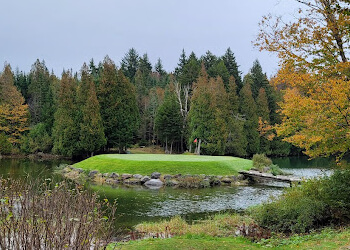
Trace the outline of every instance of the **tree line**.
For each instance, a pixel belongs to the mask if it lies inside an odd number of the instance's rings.
[[[124,56],[119,67],[107,56],[97,64],[92,59],[88,64],[84,63],[79,72],[64,70],[60,77],[49,71],[44,61],[36,60],[29,73],[18,70],[13,71],[7,63],[0,75],[0,153],[5,154],[24,152],[30,154],[40,152],[57,154],[71,157],[92,155],[97,152],[106,152],[113,149],[123,154],[131,145],[138,144],[142,146],[153,145],[162,145],[167,153],[179,153],[187,151],[211,155],[251,156],[255,153],[265,153],[269,155],[287,155],[291,153],[291,146],[276,135],[270,127],[281,122],[277,104],[281,99],[281,93],[271,85],[259,62],[255,61],[249,73],[242,78],[240,70],[232,51],[229,47],[223,56],[217,56],[208,51],[199,58],[192,52],[187,56],[183,49],[177,66],[173,72],[165,72],[160,58],[153,67],[146,53],[141,57],[133,47]]]

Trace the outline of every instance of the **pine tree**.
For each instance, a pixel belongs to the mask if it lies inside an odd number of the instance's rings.
[[[237,92],[238,94],[243,85],[241,76],[241,72],[239,71],[239,67],[236,61],[236,59],[231,49],[229,47],[222,58],[227,69],[230,75],[234,77],[236,82],[237,88]]]
[[[226,67],[223,60],[217,60],[217,61],[208,71],[209,76],[215,78],[219,76],[221,77],[224,83],[225,88],[228,92],[228,88],[230,76],[229,72]]]
[[[15,146],[19,145],[24,132],[28,130],[28,123],[29,113],[28,106],[24,104],[25,100],[14,84],[14,76],[12,71],[10,65],[5,65],[4,71],[0,74],[0,134],[7,138],[8,142]]]
[[[208,50],[205,55],[201,57],[201,63],[203,63],[205,68],[209,75],[210,75],[209,71],[211,71],[209,70],[217,64],[217,62],[218,58],[214,55]],[[211,76],[214,77],[216,76]]]
[[[240,111],[242,115],[244,115],[245,119],[244,130],[248,143],[247,147],[247,151],[248,155],[252,155],[259,152],[260,143],[258,129],[258,122],[257,109],[256,104],[252,95],[251,86],[253,80],[250,74],[245,76],[243,86],[240,92]]]
[[[137,71],[139,67],[139,60],[140,60],[139,56],[137,52],[134,48],[131,48],[126,54],[123,58],[121,64],[121,68],[125,76],[132,82],[134,82],[134,78]]]

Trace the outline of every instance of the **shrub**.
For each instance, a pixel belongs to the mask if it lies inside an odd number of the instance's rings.
[[[256,207],[251,210],[251,214],[258,224],[273,231],[288,233],[304,233],[309,231],[312,229],[317,228],[330,222],[329,206],[324,201],[324,195],[321,187],[324,180],[312,180],[307,182],[302,187],[295,187],[287,191],[279,198],[273,202],[261,205]]]
[[[70,189],[68,184],[64,182],[54,185],[51,183],[46,183],[39,185],[41,183],[24,183],[20,180],[2,179],[0,183],[0,249],[7,249],[99,249],[105,246],[110,242],[112,235],[112,221],[115,211],[115,205],[105,204],[100,203],[96,194],[76,189]],[[110,220],[105,216],[108,209],[111,215]]]
[[[12,145],[8,140],[8,139],[5,135],[1,133],[0,136],[0,156],[1,154],[8,155],[6,154],[11,154],[12,150]]]
[[[259,170],[261,170],[265,167],[270,167],[268,166],[272,165],[272,160],[269,158],[264,154],[255,154],[253,157],[252,162],[253,160],[253,167]]]

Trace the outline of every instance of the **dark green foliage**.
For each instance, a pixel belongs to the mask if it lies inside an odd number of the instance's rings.
[[[198,75],[200,71],[200,63],[195,54],[192,52],[189,57],[186,61],[182,68],[179,68],[178,73],[178,79],[183,86],[188,85],[192,86],[192,85],[197,79]]]
[[[226,91],[228,91],[228,88],[230,76],[229,72],[226,67],[223,60],[218,60],[208,71],[209,76],[214,78],[220,76],[222,79],[223,80]]]
[[[177,99],[175,94],[172,89],[169,89],[166,94],[163,104],[159,106],[155,120],[155,128],[157,132],[158,137],[161,141],[165,143],[166,147],[165,151],[172,153],[173,144],[181,139],[182,129],[182,117],[180,111],[180,107]],[[170,151],[168,148],[168,142],[170,145]]]
[[[138,54],[136,50],[133,48],[131,48],[126,54],[123,58],[121,64],[121,69],[126,77],[132,82],[134,82],[134,78],[139,67],[139,63],[140,59]]]
[[[258,130],[258,122],[257,109],[256,104],[253,98],[251,88],[251,84],[252,80],[250,75],[246,75],[244,81],[244,85],[240,92],[240,113],[244,116],[245,120],[244,127],[244,131],[248,142],[247,149],[247,155],[253,155],[259,151],[260,143],[259,135]]]
[[[238,94],[243,85],[241,75],[241,73],[238,68],[238,64],[237,63],[234,55],[230,48],[228,48],[222,58],[225,65],[231,77],[232,76],[233,76],[236,82],[237,88],[237,92]]]
[[[134,141],[137,129],[139,125],[139,113],[136,100],[135,91],[133,86],[127,78],[126,78],[121,70],[119,69],[117,79],[117,85],[115,90],[116,94],[116,102],[114,103],[115,109],[116,122],[115,127],[114,136],[111,141],[112,145],[119,147],[119,152],[124,152],[128,146],[130,146]]]
[[[75,101],[76,91],[76,83],[70,71],[66,71],[68,72],[63,72],[62,77],[60,84],[58,96],[57,110],[55,114],[55,120],[53,130],[53,153],[59,154],[71,157],[78,154],[79,150],[78,144],[79,136],[79,129],[77,121],[77,112],[76,114],[77,106]]]
[[[78,88],[77,94],[78,104],[78,109],[81,116],[77,121],[80,125],[79,136],[79,149],[81,154],[85,154],[85,153],[93,155],[93,153],[97,151],[102,149],[102,147],[106,145],[106,140],[102,123],[102,119],[100,113],[100,106],[96,94],[95,86],[92,80],[92,76],[88,73],[88,69],[85,63],[81,71],[81,82]]]
[[[246,154],[247,140],[244,131],[244,121],[243,117],[239,113],[239,99],[236,90],[236,86],[235,81],[233,76],[230,77],[228,92],[228,108],[227,121],[228,135],[226,145],[225,154],[229,155],[240,156],[245,156]]]
[[[37,153],[39,152],[50,153],[52,148],[53,144],[51,136],[47,133],[45,124],[42,123],[38,123],[31,128],[29,134],[24,137],[23,142],[21,146],[21,150],[26,153]]]
[[[52,91],[50,78],[50,74],[46,66],[44,61],[40,62],[38,59],[32,66],[29,76],[28,99],[28,103],[31,114],[31,123],[34,125],[40,123],[44,123],[49,134],[50,133],[53,125],[54,119],[54,114],[55,110],[53,104],[53,95]]]
[[[24,98],[25,98],[26,102],[28,101],[28,89],[29,81],[28,77],[23,71],[19,71],[19,70],[17,67],[15,74],[15,78],[14,83],[15,85],[21,93]]]
[[[12,145],[8,139],[7,136],[2,133],[0,133],[0,155],[2,154],[4,155],[11,154],[12,149]]]

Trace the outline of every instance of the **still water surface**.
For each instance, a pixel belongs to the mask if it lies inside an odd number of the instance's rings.
[[[284,188],[289,185],[274,183],[270,183],[266,185],[255,185],[236,187],[221,187],[201,189],[179,189],[167,187],[156,190],[147,189],[139,186],[131,188],[122,187],[120,186],[115,188],[107,187],[91,187],[95,190],[99,190],[102,197],[106,197],[111,200],[117,199],[118,208],[116,226],[122,229],[129,229],[133,226],[143,221],[155,221],[177,215],[180,215],[189,221],[197,219],[204,218],[210,214],[227,211],[241,211],[251,206],[259,204],[268,201],[271,197],[275,197],[281,194]],[[53,176],[55,168],[63,163],[70,163],[66,160],[36,161],[25,159],[0,159],[0,175],[9,176],[19,178],[47,178]],[[325,174],[329,174],[329,167],[332,160],[320,159],[309,161],[305,157],[284,158],[273,159],[274,163],[295,175],[309,178]]]

